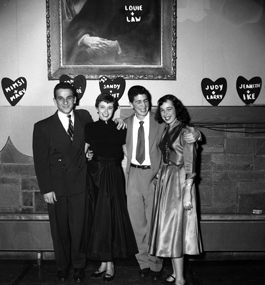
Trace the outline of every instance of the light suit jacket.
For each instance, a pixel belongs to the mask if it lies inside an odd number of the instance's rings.
[[[157,173],[159,169],[161,158],[161,152],[158,147],[159,143],[160,143],[161,137],[165,128],[165,123],[160,124],[154,119],[155,115],[153,112],[150,112],[150,119],[149,142],[149,151],[151,163],[152,177],[150,181],[150,184],[152,180],[153,180]],[[124,120],[127,124],[126,148],[127,152],[127,156],[126,177],[126,181],[128,181],[128,178],[130,170],[130,165],[132,157],[133,143],[133,120],[135,115],[134,114]],[[127,188],[127,192],[129,191]]]

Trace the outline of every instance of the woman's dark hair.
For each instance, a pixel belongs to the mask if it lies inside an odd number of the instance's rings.
[[[97,98],[95,103],[95,107],[98,108],[99,104],[103,101],[107,103],[114,103],[113,105],[114,109],[114,113],[117,110],[119,105],[117,99],[116,99],[111,95],[107,93],[102,93],[100,94],[99,94]]]
[[[145,87],[138,85],[134,85],[136,86],[131,87],[128,92],[128,96],[130,104],[131,102],[132,104],[134,100],[134,96],[135,97],[141,94],[145,94],[146,95],[149,102],[149,111],[151,110],[152,106],[151,94],[150,93]]]
[[[190,120],[190,117],[188,112],[186,108],[178,98],[173,95],[169,94],[165,95],[158,100],[158,104],[155,116],[155,119],[160,123],[164,122],[163,121],[162,116],[161,118],[160,108],[162,104],[169,100],[170,101],[172,102],[174,107],[175,107],[176,112],[176,116],[177,120],[183,123],[188,124]]]

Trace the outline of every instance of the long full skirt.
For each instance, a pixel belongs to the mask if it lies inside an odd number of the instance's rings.
[[[91,199],[90,199],[88,207],[94,211],[93,220],[88,216],[89,232],[88,243],[86,247],[86,251],[88,258],[96,260],[107,261],[113,260],[113,258],[125,258],[131,255],[138,253],[137,245],[127,209],[125,191],[125,185],[124,174],[120,162],[107,158],[101,158],[97,161],[92,161],[88,163],[89,178],[88,185]]]
[[[151,227],[150,238],[149,240],[150,246],[149,254],[162,257],[178,258],[186,254],[194,255],[199,254],[202,250],[201,240],[199,233],[196,206],[196,195],[194,185],[192,188],[192,201],[193,207],[190,211],[185,211],[183,205],[183,201],[185,186],[185,170],[175,165],[170,165],[164,164],[161,169],[155,190]]]

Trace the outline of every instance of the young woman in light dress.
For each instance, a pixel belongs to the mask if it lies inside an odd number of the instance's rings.
[[[179,285],[188,284],[184,277],[184,254],[197,255],[202,251],[201,241],[198,229],[198,224],[196,208],[196,197],[194,180],[196,175],[196,143],[187,143],[183,138],[183,134],[190,131],[186,124],[189,122],[189,115],[187,110],[180,101],[173,95],[166,95],[159,99],[156,115],[157,122],[165,122],[167,126],[161,139],[159,147],[162,153],[162,161],[155,185],[155,193],[150,234],[150,254],[161,257],[171,258],[174,273],[165,280],[169,283],[174,283]]]

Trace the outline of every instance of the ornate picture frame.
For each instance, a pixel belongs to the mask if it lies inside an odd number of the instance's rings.
[[[176,80],[176,0],[142,0],[142,4],[133,5],[134,1],[124,0],[106,1],[90,0],[80,0],[84,6],[75,8],[71,1],[63,0],[46,0],[47,47],[48,80],[58,79],[64,74],[74,77],[78,75],[84,75],[86,79],[91,80],[99,79],[102,75],[110,78],[121,77],[134,80]]]

